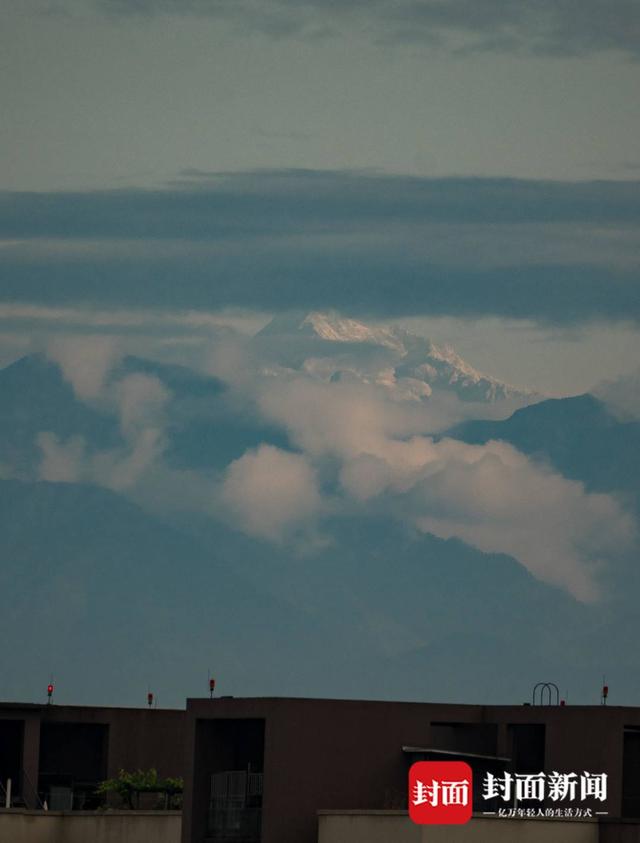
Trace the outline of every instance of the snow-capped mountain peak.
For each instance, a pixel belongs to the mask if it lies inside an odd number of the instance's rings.
[[[330,314],[319,312],[311,312],[302,320],[301,327],[309,326],[318,338],[333,342],[366,343],[390,348],[402,353],[407,353],[397,330],[391,327],[372,327],[352,319],[341,317],[336,314]]]
[[[308,375],[325,380],[353,380],[385,386],[402,399],[421,400],[430,396],[434,389],[454,392],[461,400],[493,403],[507,398],[529,403],[537,397],[534,393],[519,389],[478,371],[468,363],[448,344],[437,344],[426,338],[392,325],[371,325],[331,312],[314,311],[304,314],[279,315],[256,336],[257,343],[276,357],[280,365],[303,371]]]

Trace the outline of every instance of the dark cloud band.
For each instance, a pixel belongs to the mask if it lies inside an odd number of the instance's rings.
[[[519,0],[357,0],[208,0],[95,0],[101,9],[114,16],[128,15],[147,16],[162,14],[210,16],[230,21],[241,31],[259,31],[275,37],[331,37],[349,30],[349,26],[354,25],[374,41],[390,44],[420,44],[463,52],[529,53],[550,56],[573,56],[613,50],[637,58],[640,54],[640,8],[635,0],[537,0],[532,4]]]
[[[640,192],[637,182],[569,183],[479,179],[428,179],[334,172],[290,171],[211,176],[187,174],[182,182],[157,191],[138,190],[45,194],[0,194],[0,274],[2,298],[45,303],[72,302],[146,306],[275,309],[329,307],[381,315],[418,314],[498,315],[567,323],[598,319],[640,319]]]
[[[476,223],[489,224],[546,223],[640,224],[640,181],[559,182],[469,178],[434,179],[347,172],[292,170],[225,174],[186,172],[182,180],[163,190],[119,190],[71,193],[0,193],[0,237],[163,238],[194,240],[218,240],[236,236],[287,235],[324,231],[361,230],[362,226],[433,223],[464,224]]]

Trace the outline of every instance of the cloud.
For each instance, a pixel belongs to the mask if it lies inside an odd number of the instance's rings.
[[[363,452],[377,454],[392,438],[405,437],[413,433],[439,426],[441,421],[437,406],[428,404],[401,403],[386,399],[383,390],[365,385],[337,382],[331,383],[315,382],[303,376],[285,380],[267,378],[257,386],[257,400],[259,409],[264,417],[285,427],[295,445],[316,457],[327,454],[344,458]]]
[[[64,441],[51,432],[43,432],[37,435],[36,441],[41,453],[38,476],[40,480],[58,483],[90,483],[116,491],[133,491],[149,472],[157,468],[165,449],[165,442],[160,430],[147,428],[140,431],[137,436],[122,448],[90,452],[83,437],[73,436]]]
[[[587,495],[582,486],[528,459],[504,442],[490,442],[482,446],[471,446],[448,438],[439,442],[420,437],[407,442],[388,443],[386,455],[361,454],[344,463],[340,476],[342,486],[349,495],[366,504],[379,497],[384,507],[420,530],[445,539],[456,537],[485,552],[508,554],[515,558],[536,578],[566,589],[579,600],[592,601],[599,596],[599,579],[603,561],[628,546],[636,532],[633,521],[610,496]]]
[[[50,432],[43,432],[38,435],[36,442],[41,451],[42,457],[40,465],[40,480],[57,483],[80,483],[85,481],[85,454],[86,444],[84,438],[79,436],[72,436],[65,442],[60,441],[56,435]]]
[[[165,411],[172,394],[157,376],[140,373],[110,376],[121,353],[111,337],[88,335],[76,337],[65,336],[55,337],[48,345],[47,354],[60,368],[63,375],[71,384],[78,399],[117,416],[124,443],[121,447],[90,452],[83,437],[73,436],[63,442],[51,432],[41,432],[35,440],[41,452],[39,479],[55,482],[90,482],[118,491],[133,489],[147,473],[161,462],[166,446],[166,422]]]
[[[640,216],[637,181],[568,182],[503,178],[433,178],[411,175],[393,175],[368,171],[284,169],[221,173],[188,169],[181,179],[160,190],[133,189],[45,193],[0,191],[0,238],[10,241],[3,251],[8,253],[22,238],[94,243],[112,240],[116,245],[154,239],[167,244],[224,242],[239,234],[243,237],[322,230],[333,219],[336,232],[346,223],[425,222],[515,224],[527,222],[638,223]]]
[[[168,332],[183,332],[191,337],[201,334],[208,337],[219,332],[228,338],[230,331],[237,331],[242,334],[253,334],[268,321],[268,316],[255,312],[195,310],[163,310],[155,308],[126,308],[103,309],[83,305],[54,306],[6,301],[0,303],[0,323],[29,327],[54,334],[68,334],[54,348],[51,357],[56,362],[61,362],[54,357],[56,349],[71,350],[62,354],[63,358],[70,357],[82,337],[69,334],[70,330],[81,329],[83,333],[89,330],[100,331],[104,334],[124,334],[130,331],[139,335],[160,333],[165,340]],[[98,346],[103,341],[97,333],[86,336],[87,342]],[[28,339],[20,334],[14,334],[12,341],[28,344]]]
[[[90,336],[70,337],[53,338],[47,347],[47,354],[52,361],[58,364],[65,378],[73,388],[77,398],[83,401],[91,401],[99,398],[105,387],[108,374],[119,358],[119,352],[113,339],[105,336]]]
[[[348,313],[394,316],[412,315],[497,316],[569,324],[599,320],[639,320],[638,271],[640,267],[640,190],[637,182],[571,183],[490,179],[434,179],[349,172],[269,171],[223,175],[190,173],[181,183],[156,191],[134,190],[45,194],[0,194],[0,237],[13,242],[0,252],[5,306],[20,309],[59,308],[71,317],[72,303],[81,300],[103,317],[138,318],[164,301],[174,312],[184,310],[182,328],[197,321],[197,310],[240,308],[266,311],[336,308]],[[100,247],[78,252],[76,243],[86,240]],[[158,248],[165,240],[174,244],[167,255]]]
[[[49,431],[43,431],[35,438],[40,455],[36,471],[36,479],[59,483],[90,483],[122,493],[141,506],[163,515],[180,511],[197,512],[211,517],[219,483],[218,478],[205,472],[175,468],[164,459],[169,441],[168,429],[171,419],[173,394],[159,377],[141,372],[125,373],[116,366],[106,376],[106,369],[97,377],[75,378],[80,387],[76,395],[102,413],[116,418],[122,439],[121,445],[105,449],[95,448],[86,437],[74,435],[64,439]],[[83,336],[74,338],[62,335],[56,349],[65,351],[59,357],[58,365],[66,364],[67,372],[76,375],[75,365],[79,366],[84,350],[100,348],[100,344],[90,341],[100,338]],[[180,411],[197,412],[197,401],[194,406],[181,404]],[[52,315],[45,309],[41,316],[47,321]],[[68,358],[73,349],[81,359]],[[15,471],[10,469],[9,476],[15,476]]]
[[[157,377],[136,373],[122,378],[113,384],[111,392],[116,405],[121,429],[126,442],[125,448],[95,454],[92,459],[92,472],[98,483],[117,491],[134,487],[161,459],[166,447],[164,410],[172,395]]]
[[[633,372],[613,381],[605,381],[596,386],[592,391],[594,395],[606,403],[614,415],[623,421],[640,421],[640,368]]]
[[[599,597],[598,579],[599,568],[604,560],[630,544],[634,534],[634,523],[608,495],[586,494],[581,485],[529,460],[504,443],[489,443],[485,446],[469,446],[451,440],[435,445],[436,452],[434,461],[425,465],[422,478],[413,486],[411,497],[418,528],[443,538],[457,537],[485,552],[503,552],[515,557],[538,579],[566,588],[579,600],[590,601]],[[439,452],[442,448],[447,452],[443,459]]]
[[[166,446],[162,432],[154,428],[144,428],[138,432],[136,436],[129,444],[128,449],[98,452],[92,458],[92,477],[96,483],[116,491],[122,491],[132,489],[143,479],[145,474],[155,467],[162,456]]]
[[[123,357],[123,352],[112,336],[88,335],[76,336],[62,335],[51,338],[47,345],[47,356],[59,366],[63,376],[73,387],[77,399],[90,404],[100,402],[102,407],[118,415],[120,427],[126,440],[134,440],[140,432],[150,428],[161,430],[164,426],[164,409],[172,396],[158,376],[137,372],[129,374],[114,373],[115,364]]]
[[[470,445],[448,438],[439,441],[419,433],[429,429],[429,401],[420,409],[388,401],[381,392],[364,386],[354,390],[342,384],[312,383],[299,378],[277,385],[266,384],[258,392],[258,404],[265,417],[285,427],[291,439],[314,464],[328,457],[337,462],[338,481],[346,497],[373,514],[381,507],[414,528],[445,538],[456,537],[485,552],[501,552],[515,557],[537,578],[569,590],[578,600],[591,601],[599,596],[599,579],[604,561],[628,547],[635,534],[634,522],[611,496],[586,493],[583,486],[529,459],[504,442],[490,442],[483,446]]]
[[[222,499],[234,516],[241,529],[250,534],[280,542],[293,530],[310,523],[321,512],[322,504],[314,470],[303,456],[281,450],[272,446],[262,445],[258,449],[249,451],[228,467],[222,490]]]
[[[383,385],[316,380],[301,362],[299,370],[271,367],[251,357],[253,345],[234,341],[227,353],[222,343],[210,363],[232,386],[223,396],[229,408],[245,417],[253,415],[284,431],[295,452],[265,444],[250,449],[230,464],[219,480],[203,471],[175,472],[165,461],[172,393],[156,375],[113,371],[109,380],[100,366],[92,378],[78,378],[87,400],[116,416],[124,440],[121,447],[92,452],[79,436],[62,441],[46,431],[37,438],[41,453],[40,478],[58,482],[93,482],[165,508],[185,506],[214,516],[219,503],[241,531],[276,543],[310,541],[327,513],[375,515],[383,511],[412,529],[460,539],[482,551],[512,555],[536,578],[563,588],[583,602],[598,599],[606,566],[634,540],[635,524],[612,495],[587,494],[582,485],[523,455],[502,441],[473,446],[448,438],[436,439],[433,432],[444,428],[456,409],[436,393],[419,402],[395,399]],[[175,488],[189,488],[185,500],[176,501]]]
[[[122,353],[113,337],[97,335],[68,336],[62,335],[49,340],[46,353],[60,368],[63,375],[71,384],[78,399],[116,414],[125,443],[124,447],[90,454],[85,452],[84,440],[72,436],[66,443],[59,442],[53,434],[45,432],[38,437],[38,444],[42,452],[40,479],[62,482],[78,482],[82,477],[115,490],[132,488],[161,456],[166,446],[164,430],[166,422],[164,411],[172,395],[157,376],[139,373],[109,378]]]
[[[161,425],[161,414],[170,397],[170,393],[158,377],[138,373],[134,373],[119,380],[115,386],[115,393],[119,411],[121,429],[126,437],[134,437],[141,429],[157,427]]]
[[[182,365],[199,370],[207,368],[213,349],[224,345],[227,350],[234,341],[240,347],[244,338],[259,331],[269,319],[269,314],[237,310],[164,310],[152,307],[102,308],[84,304],[62,306],[0,301],[0,366],[5,366],[32,352],[44,352],[48,358],[60,365],[67,381],[72,384],[77,398],[94,403],[106,384],[113,369],[124,356],[129,355]]]
[[[636,58],[640,51],[639,41],[640,11],[634,0],[583,0],[578,4],[573,0],[539,0],[535,3],[523,3],[518,0],[367,0],[304,0],[98,0],[98,7],[112,16],[192,15],[213,17],[232,24],[240,33],[260,32],[276,38],[293,37],[320,38],[355,35],[388,45],[423,45],[430,48],[461,52],[525,53],[547,56],[581,56],[610,50]]]

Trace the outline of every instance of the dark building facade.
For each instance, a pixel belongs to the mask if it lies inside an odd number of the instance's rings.
[[[406,807],[408,768],[415,760],[465,760],[473,768],[474,780],[487,773],[589,772],[608,775],[607,802],[586,802],[588,808],[611,817],[640,817],[640,709],[602,706],[489,706],[275,698],[187,700],[183,843],[314,843],[317,839],[317,812],[321,809],[389,809]]]
[[[156,768],[161,777],[185,776],[182,842],[187,843],[313,843],[317,840],[317,811],[407,809],[407,769],[416,760],[464,760],[472,767],[475,782],[488,773],[607,773],[607,801],[584,803],[607,819],[640,817],[640,708],[547,705],[495,706],[277,698],[220,698],[211,700],[187,700],[187,711],[46,705],[0,704],[0,802],[8,778],[12,781],[13,805],[37,809],[46,801],[49,809],[95,808],[95,787],[103,779],[117,776],[117,771]],[[484,803],[473,807],[483,809],[496,806]]]
[[[172,710],[20,704],[5,703],[0,705],[0,803],[4,799],[7,780],[11,779],[13,804],[35,809],[40,808],[46,802],[50,809],[89,809],[96,806],[95,788],[101,780],[117,776],[120,769],[130,770],[156,768],[161,776],[182,777],[184,770],[184,741],[185,711]]]

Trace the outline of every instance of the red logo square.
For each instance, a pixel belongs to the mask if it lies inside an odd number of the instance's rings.
[[[408,796],[409,816],[415,824],[464,824],[471,819],[473,807],[472,769],[466,762],[454,762],[424,761],[414,763],[409,770],[409,792]]]

